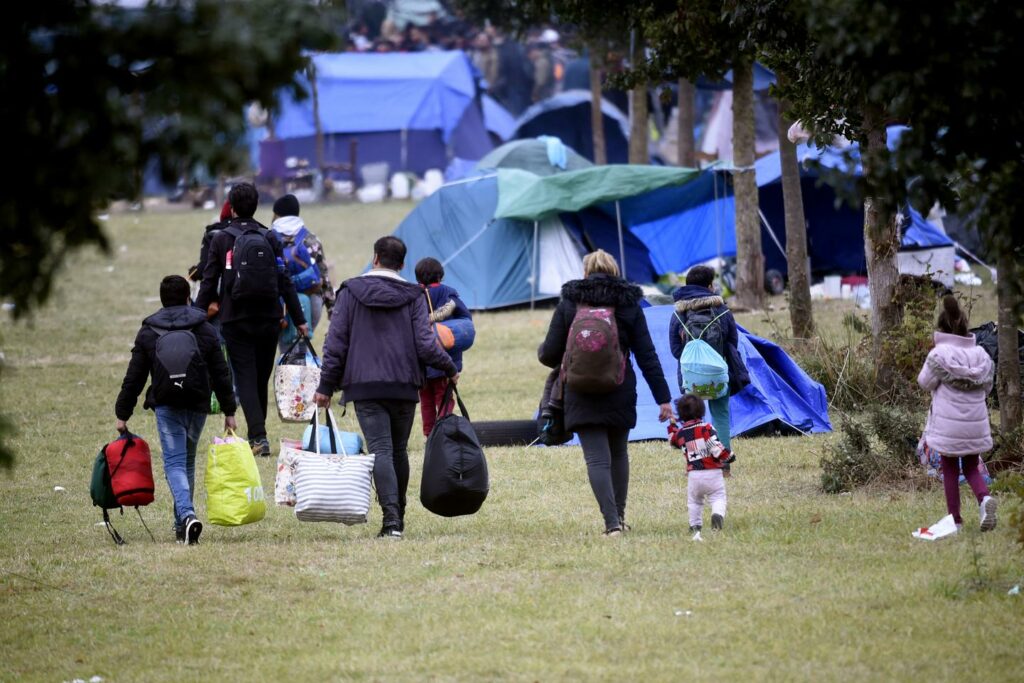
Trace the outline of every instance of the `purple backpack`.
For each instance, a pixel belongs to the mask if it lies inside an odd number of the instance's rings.
[[[578,393],[609,393],[622,384],[625,375],[626,359],[620,347],[614,307],[592,307],[581,304],[578,308],[569,329],[562,370],[564,386]]]

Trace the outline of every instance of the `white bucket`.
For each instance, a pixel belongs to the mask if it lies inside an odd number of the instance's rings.
[[[824,279],[824,293],[826,298],[837,299],[841,297],[841,276],[826,276]]]

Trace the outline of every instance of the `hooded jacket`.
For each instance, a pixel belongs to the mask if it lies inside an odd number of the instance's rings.
[[[159,336],[153,327],[171,330],[191,330],[195,337],[209,375],[211,385],[226,416],[233,416],[236,410],[236,404],[230,372],[215,330],[207,321],[204,311],[186,305],[166,307],[145,319],[136,337],[130,361],[115,406],[116,418],[126,421],[132,416],[138,398],[150,377],[155,360],[156,344]],[[172,405],[168,407],[180,408],[202,413],[210,413],[210,398],[208,394],[202,403],[187,405]],[[146,410],[157,406],[152,397],[152,388],[150,385],[144,404]]]
[[[986,398],[993,385],[994,364],[986,352],[977,345],[973,334],[967,337],[939,332],[934,333],[935,346],[928,355],[918,377],[919,386],[932,393],[932,402],[923,437],[929,446],[944,456],[955,456],[981,454],[993,448]]]
[[[672,294],[675,302],[675,313],[670,320],[669,333],[670,350],[675,358],[679,359],[685,346],[679,317],[685,318],[687,312],[711,307],[713,315],[723,314],[719,321],[722,325],[726,343],[725,359],[729,372],[730,395],[735,395],[750,383],[749,374],[738,350],[738,329],[733,315],[729,310],[723,298],[705,287],[694,285],[683,285]],[[677,368],[679,384],[682,385],[682,377]]]
[[[430,325],[427,305],[420,286],[406,281],[393,271],[379,269],[344,282],[339,290],[324,347],[319,394],[330,395],[340,388],[346,401],[393,399],[418,402],[418,389],[425,381],[424,366],[436,367],[450,377],[457,373],[456,366],[437,340]]]
[[[625,378],[620,386],[606,394],[581,394],[566,388],[564,394],[565,429],[576,431],[583,426],[602,426],[616,428],[633,428],[636,424],[636,377],[629,359],[630,353],[634,355],[657,403],[666,404],[672,399],[640,305],[642,293],[639,287],[624,280],[603,274],[594,274],[585,279],[567,282],[562,289],[562,297],[555,311],[545,339],[538,351],[539,361],[550,368],[560,367],[566,350],[568,334],[579,304],[594,306],[614,306],[621,350],[627,357]]]
[[[304,224],[301,218],[297,216],[282,216],[273,222],[271,229],[277,236],[284,248],[292,246],[298,233],[305,228],[306,231],[302,241],[307,250],[314,261],[320,274],[319,291],[314,293],[321,296],[329,316],[334,303],[335,293],[329,277],[329,265],[326,260],[322,243]]]

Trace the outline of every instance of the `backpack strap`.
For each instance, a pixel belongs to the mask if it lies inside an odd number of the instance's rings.
[[[158,339],[162,337],[170,332],[170,330],[165,328],[159,327],[151,324],[147,326],[158,335]]]
[[[693,335],[691,331],[689,330],[677,311],[673,310],[673,312],[683,329],[690,338],[699,341],[710,325],[726,314],[729,310],[725,310],[713,318],[699,335]]]
[[[104,508],[102,511],[104,524],[106,529],[117,546],[126,545],[126,541],[121,536],[113,526],[109,518],[108,510]]]

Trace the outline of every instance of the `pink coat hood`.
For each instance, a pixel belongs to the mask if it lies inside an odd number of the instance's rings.
[[[968,337],[936,332],[934,336],[935,347],[930,351],[918,378],[919,385],[932,393],[932,403],[924,434],[927,444],[943,455],[954,456],[980,454],[992,449],[989,415],[986,398],[992,387],[994,364],[984,349],[977,346],[973,334]]]

